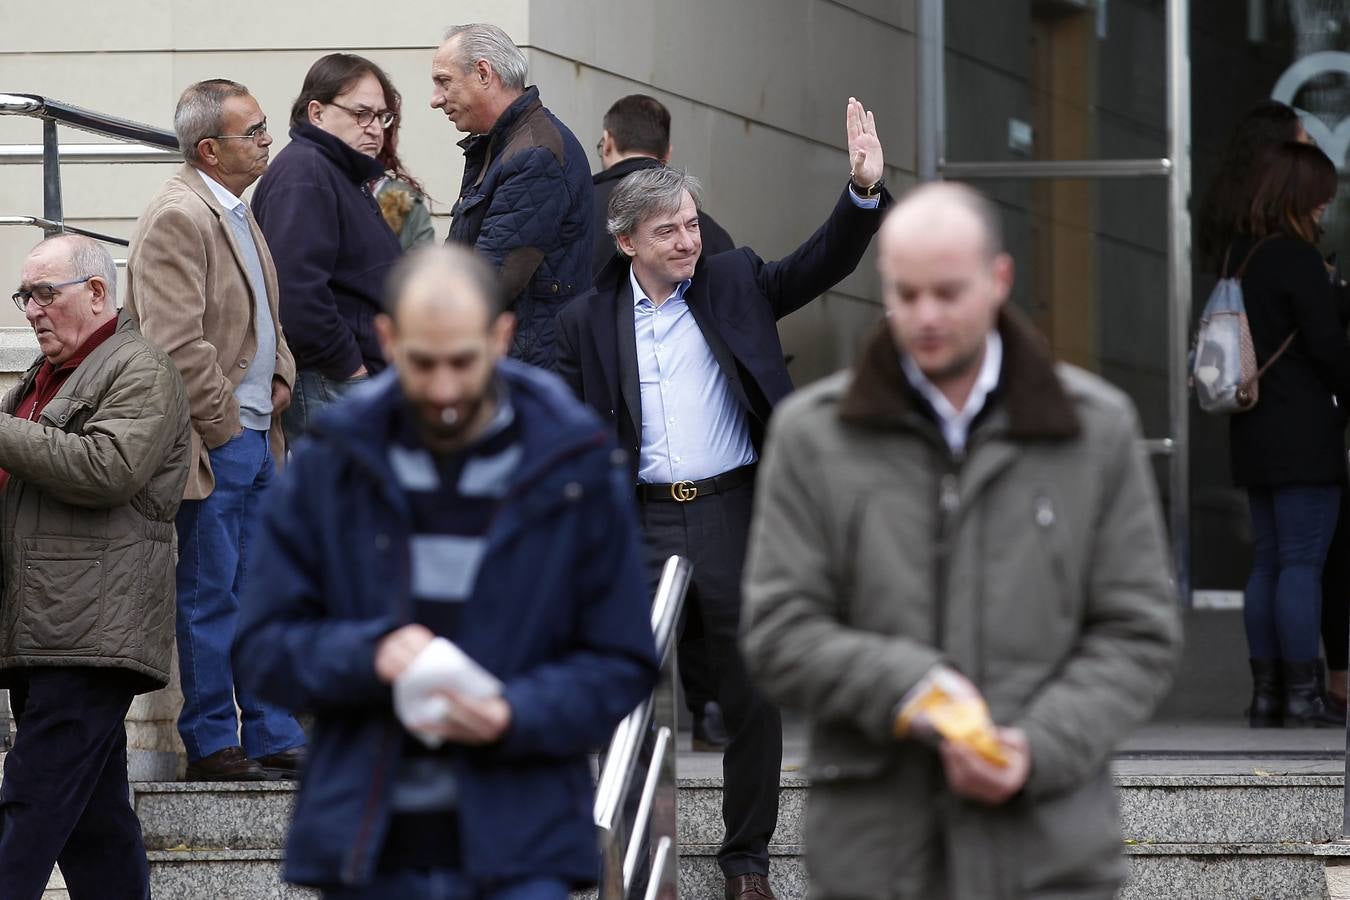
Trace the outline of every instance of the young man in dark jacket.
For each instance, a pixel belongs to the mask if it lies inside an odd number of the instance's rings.
[[[576,296],[591,288],[592,186],[586,153],[571,131],[541,104],[536,87],[526,87],[527,62],[523,54],[500,28],[480,23],[452,27],[433,58],[431,107],[442,109],[457,129],[470,135],[459,143],[466,157],[462,185],[447,240],[472,247],[497,269],[517,325],[511,356],[538,366],[552,365],[554,317]]]
[[[258,561],[235,649],[257,691],[290,708],[312,711],[317,721],[286,852],[286,879],[348,897],[429,897],[440,888],[457,897],[564,900],[569,889],[593,882],[599,870],[588,750],[601,744],[655,683],[656,661],[626,467],[604,425],[552,376],[503,358],[512,327],[491,269],[464,249],[440,246],[416,251],[394,272],[390,315],[376,321],[393,368],[326,413],[296,450],[287,476],[265,514]],[[408,688],[408,672],[443,647],[447,639],[501,683],[485,697],[446,692],[442,714],[418,720],[395,708],[390,693]]]

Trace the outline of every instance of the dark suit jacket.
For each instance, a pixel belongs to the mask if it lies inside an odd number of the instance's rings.
[[[793,390],[775,322],[831,288],[855,269],[879,226],[891,198],[884,190],[879,209],[871,210],[856,207],[846,189],[826,222],[794,252],[779,261],[765,262],[747,247],[700,258],[684,298],[734,394],[748,415],[752,440],[761,451],[765,425],[774,406]],[[580,297],[558,316],[556,370],[579,396],[616,429],[620,447],[628,452],[635,483],[641,431],[641,413],[629,260],[616,256],[603,270],[594,290]]]
[[[592,231],[594,242],[592,269],[598,283],[600,274],[611,259],[619,254],[612,237],[607,233],[607,210],[611,194],[620,181],[633,172],[661,166],[661,162],[655,158],[643,157],[633,157],[619,162],[610,168],[593,175],[593,208]],[[735,243],[727,231],[703,210],[699,212],[700,231],[704,257],[736,248]]]

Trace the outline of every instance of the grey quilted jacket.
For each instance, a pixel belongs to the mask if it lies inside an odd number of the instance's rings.
[[[188,473],[190,428],[185,387],[171,360],[144,340],[124,313],[117,330],[80,364],[34,422],[12,416],[44,361],[40,358],[0,402],[0,466],[11,474],[0,500],[0,569],[4,577],[0,603],[0,687],[7,669],[34,666],[84,666],[117,668],[134,673],[138,691],[167,685],[174,641],[176,515]]]

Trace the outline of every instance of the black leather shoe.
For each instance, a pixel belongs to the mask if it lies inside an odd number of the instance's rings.
[[[268,781],[272,779],[258,762],[246,756],[241,747],[235,746],[225,748],[187,765],[185,781]]]
[[[727,878],[726,882],[725,895],[726,900],[777,900],[771,889],[767,876],[756,873],[749,874]]]
[[[691,749],[696,752],[722,752],[729,742],[720,707],[717,703],[712,701],[705,703],[701,712],[694,715],[692,724]]]
[[[281,780],[295,780],[307,757],[305,745],[301,745],[281,752],[260,757],[257,761],[269,776]]]

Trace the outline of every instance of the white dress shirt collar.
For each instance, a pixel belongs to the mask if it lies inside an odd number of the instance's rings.
[[[198,168],[198,173],[216,198],[225,209],[232,212],[239,206],[243,204],[243,200],[235,195],[204,172]]]
[[[901,355],[901,365],[907,379],[931,406],[938,417],[944,439],[955,456],[963,456],[968,438],[970,425],[986,404],[989,395],[999,384],[1002,361],[1002,340],[995,329],[987,334],[985,351],[980,371],[964,406],[960,411],[956,410],[943,393],[924,376],[916,363],[909,356]]]

